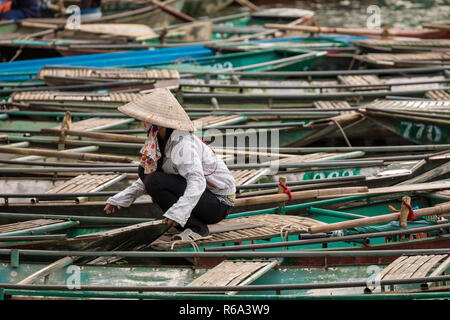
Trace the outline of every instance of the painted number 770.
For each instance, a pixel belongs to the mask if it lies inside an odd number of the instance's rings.
[[[401,121],[400,124],[405,127],[402,134],[404,138],[411,139],[420,140],[425,138],[429,141],[434,142],[439,142],[442,137],[442,131],[438,126],[434,125],[426,125],[422,123],[415,123],[407,121]]]

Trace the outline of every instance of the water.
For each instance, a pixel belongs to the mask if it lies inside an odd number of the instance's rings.
[[[351,0],[291,0],[278,1],[276,0],[253,0],[253,2],[262,8],[277,7],[293,7],[315,11],[313,19],[318,25],[334,27],[366,27],[369,17],[372,13],[367,13],[367,8],[372,5],[377,5],[380,9],[380,20],[381,26],[386,26],[390,28],[421,29],[422,23],[441,23],[450,21],[450,0],[389,0],[369,1],[365,0],[361,1]],[[235,7],[231,10],[240,10]]]

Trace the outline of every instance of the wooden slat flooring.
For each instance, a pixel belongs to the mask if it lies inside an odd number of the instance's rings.
[[[118,178],[122,175],[118,174],[83,174],[71,179],[60,185],[46,192],[51,194],[58,193],[77,193],[92,192],[95,190],[99,191],[104,186],[113,180]]]
[[[365,108],[368,108],[392,111],[405,111],[416,112],[429,113],[450,114],[450,101],[436,101],[428,100],[430,101],[402,100],[377,100],[365,105]]]
[[[387,90],[389,86],[383,87],[371,87],[370,85],[378,85],[383,84],[378,78],[377,76],[371,75],[358,75],[356,76],[350,75],[346,76],[338,76],[338,80],[343,84],[351,86],[369,85],[367,87],[362,87],[352,88],[351,91],[356,91],[377,90]]]
[[[351,105],[346,101],[337,101],[329,100],[331,101],[324,100],[322,101],[316,101],[313,103],[314,105],[317,109],[338,109],[351,108]],[[349,113],[353,111],[340,111],[341,114]]]
[[[23,230],[49,225],[64,222],[64,220],[56,219],[35,219],[37,220],[32,220],[14,223],[8,224],[0,225],[0,234],[6,233]]]
[[[446,253],[441,255],[426,255],[404,256],[400,257],[393,262],[381,271],[378,276],[379,280],[405,279],[427,277],[429,272],[435,267],[439,267],[440,262],[445,261],[448,256]]]
[[[10,97],[11,102],[36,101],[47,101],[84,102],[101,102],[122,103],[126,103],[137,99],[144,95],[140,93],[117,93],[113,92],[107,93],[75,92],[70,92],[28,91],[13,93]]]
[[[38,77],[41,81],[48,77],[84,78],[99,79],[139,79],[150,80],[157,79],[155,80],[166,79],[179,79],[180,77],[178,70],[160,69],[139,69],[117,68],[93,68],[67,67],[61,68],[45,67],[39,70]]]
[[[247,279],[263,268],[269,266],[273,261],[238,261],[226,260],[210,270],[187,285],[189,287],[199,287],[222,286],[237,286],[242,285],[245,281]],[[217,291],[213,293],[229,293],[231,292],[225,292]],[[199,294],[199,292],[188,292],[191,293]]]
[[[243,118],[242,117],[241,115],[230,115],[226,116],[208,116],[199,118],[194,121],[201,121],[202,127],[205,128],[213,126],[229,124],[240,122],[239,119]]]
[[[450,91],[448,90],[429,90],[431,91],[427,91],[425,94],[426,97],[434,100],[443,101],[450,101]]]
[[[210,235],[205,239],[196,241],[196,245],[203,246],[217,244],[266,239],[280,236],[281,232],[288,232],[288,236],[302,233],[307,231],[309,227],[314,225],[323,224],[323,222],[304,217],[285,215],[267,214],[253,216],[224,220],[213,226],[222,227],[229,225],[240,223],[247,223],[254,224],[255,228],[249,228],[215,233]],[[171,240],[172,236],[178,232],[169,231],[151,244],[153,248],[159,250],[169,250],[173,244]],[[191,247],[190,242],[176,242],[173,248],[178,249]]]

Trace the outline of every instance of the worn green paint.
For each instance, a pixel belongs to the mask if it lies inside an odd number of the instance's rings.
[[[16,23],[1,23],[0,26],[0,34],[9,34],[17,31],[19,27],[20,26]]]
[[[17,249],[13,249],[11,250],[10,259],[10,263],[12,268],[16,268],[20,266],[19,259],[19,250]]]
[[[173,292],[161,293],[99,292],[78,290],[62,291],[5,289],[5,293],[15,295],[31,295],[89,298],[97,297],[112,298],[154,298],[159,299],[163,298],[172,299],[192,298],[223,299],[233,298],[238,299],[281,299],[285,298],[296,299],[322,298],[327,299],[352,299],[356,297],[368,297],[372,299],[406,297],[420,297],[416,294],[395,293],[391,294],[381,294],[378,286],[371,295],[363,295],[363,287],[331,289],[282,290],[280,295],[275,295],[273,291],[252,291],[240,292],[233,297],[222,295],[206,293],[193,295]],[[105,278],[108,285],[115,284],[119,285],[138,286],[142,285],[159,287],[170,286],[184,286],[205,273],[207,269],[188,266],[157,266],[153,267],[120,265],[102,266],[87,266],[80,266],[80,286],[86,286],[105,285]],[[364,281],[373,275],[373,270],[363,266],[350,266],[331,268],[285,268],[282,264],[279,268],[273,269],[250,284],[253,285],[282,284],[303,283],[327,283],[340,282],[347,278],[353,281]],[[16,283],[45,266],[33,264],[21,264],[19,268],[12,269],[11,265],[3,264],[0,270],[0,283]],[[50,274],[47,284],[52,285],[66,284],[71,274],[67,272],[67,268],[63,268]],[[418,283],[408,285],[396,285],[394,289],[399,290],[417,289]],[[422,292],[420,298],[445,297],[450,295],[437,295],[431,292]],[[40,279],[35,284],[44,284],[44,280]],[[378,266],[380,270],[384,267]]]
[[[138,65],[128,66],[131,67],[160,68],[175,69],[181,72],[190,72],[194,71],[211,72],[219,70],[226,70],[281,59],[311,52],[311,51],[297,49],[293,50],[264,50],[249,52],[227,54],[211,57],[206,57],[195,59],[187,59],[178,64],[144,63]],[[276,68],[281,71],[292,70],[309,70],[312,62],[318,58],[312,57],[305,60],[278,69],[276,65],[270,65],[249,69],[252,71],[261,71]]]

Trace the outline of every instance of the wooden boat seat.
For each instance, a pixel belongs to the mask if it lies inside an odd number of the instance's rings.
[[[450,101],[450,90],[429,90],[431,91],[427,91],[425,94],[426,97],[434,100],[443,101]]]
[[[152,80],[173,79],[179,79],[180,75],[177,70],[163,69],[140,69],[118,68],[99,68],[77,67],[63,66],[65,67],[57,67],[47,66],[40,69],[38,75],[38,79],[45,81],[54,78],[83,78],[88,80],[103,79],[113,80],[134,79]]]
[[[416,278],[432,277],[440,275],[444,272],[450,264],[450,258],[448,254],[443,254],[441,255],[424,255],[402,256],[398,258],[380,272],[376,277],[377,280],[409,279]],[[432,271],[433,267],[435,271]]]
[[[97,192],[103,190],[108,187],[122,180],[126,177],[126,174],[83,174],[69,180],[58,186],[47,191],[46,193],[50,194],[67,193],[80,193]],[[87,198],[84,197],[80,197],[79,200],[83,200]]]
[[[108,118],[100,118],[94,117],[87,119],[83,120],[74,122],[72,122],[70,126],[70,130],[79,131],[92,131],[104,129],[108,129],[114,127],[124,124],[129,123],[135,121],[132,119]],[[61,130],[61,125],[58,126],[51,129],[56,129]]]
[[[351,105],[346,101],[324,101],[318,100],[320,101],[315,101],[313,104],[315,108],[320,109],[338,109],[351,108]],[[354,112],[352,111],[340,111],[341,114],[344,114]]]
[[[368,110],[372,110],[377,109],[381,111],[386,110],[390,112],[396,111],[409,112],[431,113],[450,114],[450,101],[435,101],[427,100],[429,101],[403,100],[377,100],[370,103],[365,106]]]
[[[420,62],[425,65],[429,62],[433,63],[438,62],[444,62],[450,60],[450,55],[446,52],[428,52],[424,53],[402,53],[398,54],[382,53],[372,53],[364,55],[357,55],[353,56],[355,59],[369,63],[383,65],[393,66],[397,66],[408,64],[408,62],[412,62],[416,64]]]
[[[80,92],[71,92],[31,91],[14,92],[10,97],[11,102],[22,102],[41,101],[64,102],[84,102],[82,103],[91,102],[118,103],[126,103],[137,99],[143,95],[142,93],[134,93],[116,92],[102,93]]]
[[[377,76],[371,75],[362,75],[354,76],[355,75],[340,76],[339,74],[338,79],[341,83],[349,86],[353,86],[368,85],[368,87],[361,87],[353,88],[349,89],[352,91],[383,90],[388,90],[389,86],[380,86],[374,87],[370,85],[379,85],[383,84],[379,79]]]
[[[256,182],[262,177],[265,175],[266,169],[249,169],[247,170],[231,170],[231,172],[235,180],[236,185],[243,185],[250,184]]]
[[[0,235],[3,234],[19,231],[40,227],[53,224],[65,222],[65,220],[55,219],[38,219],[34,220],[31,220],[8,224],[0,225]]]
[[[325,223],[309,218],[289,215],[263,214],[264,215],[251,216],[224,220],[210,227],[214,230],[222,232],[211,232],[207,238],[195,242],[199,246],[205,246],[246,241],[265,239],[276,237],[280,237],[282,233],[284,238],[287,232],[288,235],[294,235],[307,232],[309,227],[315,225],[320,225]],[[170,250],[173,244],[174,249],[190,248],[192,244],[184,242],[177,242],[173,243],[171,239],[174,234],[179,232],[172,229],[152,243],[151,247],[157,250]],[[234,228],[227,228],[231,225],[234,225]],[[241,227],[243,223],[245,228]],[[247,224],[255,225],[253,227]],[[221,230],[216,228],[225,228]]]
[[[398,40],[384,39],[373,39],[369,40],[364,40],[352,41],[353,44],[357,46],[373,48],[371,47],[386,47],[390,48],[401,47],[438,47],[436,48],[443,47],[450,47],[450,39],[422,39],[419,41]]]
[[[213,128],[218,126],[235,124],[243,122],[246,120],[246,117],[236,114],[237,115],[219,116],[208,116],[197,119],[194,121],[200,121],[203,129]]]
[[[278,260],[265,260],[261,261],[253,260],[225,260],[199,277],[195,279],[186,286],[191,287],[200,287],[223,286],[240,286],[249,284],[264,274],[272,269],[278,264]],[[208,291],[207,293],[224,294],[232,295],[236,293],[231,291],[218,291],[212,292]],[[186,292],[190,294],[200,294],[206,292]]]

